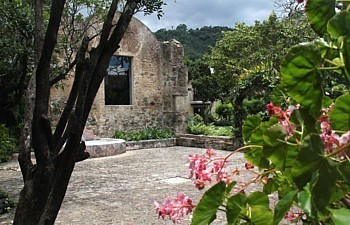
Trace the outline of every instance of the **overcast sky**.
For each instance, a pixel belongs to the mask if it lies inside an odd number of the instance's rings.
[[[274,0],[175,0],[163,0],[168,4],[163,7],[164,15],[159,21],[154,13],[154,15],[145,16],[141,13],[136,16],[140,20],[153,31],[156,31],[162,28],[171,29],[175,29],[178,24],[186,24],[188,28],[200,28],[204,26],[227,26],[233,28],[236,22],[243,22],[249,25],[253,24],[255,20],[261,21],[267,19],[269,15],[274,9]]]

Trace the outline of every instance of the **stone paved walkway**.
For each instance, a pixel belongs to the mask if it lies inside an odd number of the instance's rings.
[[[85,225],[89,224],[104,225],[141,225],[164,224],[174,224],[170,221],[164,221],[156,215],[153,204],[154,200],[162,202],[165,195],[175,196],[180,191],[192,197],[197,203],[202,193],[195,189],[191,180],[187,179],[188,173],[186,162],[188,154],[199,153],[204,153],[205,149],[192,148],[175,146],[177,147],[146,149],[133,151],[129,151],[123,154],[110,157],[89,159],[77,164],[74,171],[62,206],[55,224],[62,225]],[[5,164],[0,164],[0,188],[9,191],[11,196],[16,198],[22,186],[21,176],[17,162],[13,161]],[[235,167],[244,168],[244,163],[243,154],[238,152],[231,160],[231,164]],[[0,216],[0,224],[7,224],[11,223],[13,213]],[[230,152],[225,151],[218,151],[219,155],[224,156]],[[184,224],[189,224],[189,219],[184,219]],[[216,224],[226,224],[219,220]]]

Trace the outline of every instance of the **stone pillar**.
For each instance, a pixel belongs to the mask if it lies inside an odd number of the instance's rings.
[[[186,128],[186,122],[188,118],[188,113],[186,109],[186,98],[188,95],[187,82],[188,84],[188,70],[184,63],[184,49],[182,45],[176,40],[165,42],[162,43],[162,57],[161,61],[162,63],[161,67],[163,82],[164,118],[167,122],[168,126],[173,128],[176,133],[181,133],[185,132]]]

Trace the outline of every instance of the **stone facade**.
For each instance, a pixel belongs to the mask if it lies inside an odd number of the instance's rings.
[[[188,73],[187,68],[184,64],[184,50],[181,44],[175,40],[162,43],[158,41],[153,33],[143,24],[138,20],[134,18],[131,22],[127,31],[115,55],[131,57],[130,96],[131,96],[130,105],[105,105],[105,96],[104,83],[102,83],[99,91],[96,97],[86,125],[87,129],[92,131],[97,135],[103,137],[110,137],[115,130],[124,131],[144,129],[145,127],[168,128],[178,133],[185,131],[186,125],[185,123],[188,117],[188,110],[189,101],[187,85],[188,85]],[[58,112],[64,103],[70,91],[70,85],[72,81],[68,80],[63,90],[53,88],[51,92],[51,103],[53,115]]]

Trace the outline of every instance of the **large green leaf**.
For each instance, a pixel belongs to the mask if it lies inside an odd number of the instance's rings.
[[[342,11],[338,13],[335,16],[329,20],[327,27],[328,33],[332,36],[336,38],[338,38],[342,36],[346,36],[350,34],[350,12],[346,11]]]
[[[299,138],[301,142],[306,135],[313,133],[317,133],[316,127],[316,120],[309,114],[307,110],[303,109],[297,109],[295,110],[294,110],[291,116],[290,120],[297,126],[297,130],[301,132],[302,132],[301,138],[300,136]]]
[[[228,225],[234,225],[238,223],[240,219],[240,214],[246,210],[247,198],[245,195],[241,194],[236,194],[228,199],[226,207],[226,211],[227,221]]]
[[[331,120],[332,128],[338,130],[346,131],[350,130],[350,94],[345,94],[339,97],[338,97],[336,101],[335,102],[334,107],[330,115]]]
[[[263,152],[265,157],[273,162],[277,169],[283,171],[287,168],[293,166],[295,160],[298,153],[298,147],[288,144],[285,142],[287,134],[285,128],[279,124],[275,124],[266,131],[263,136]]]
[[[311,202],[314,208],[320,212],[324,212],[326,207],[328,204],[335,186],[338,175],[336,164],[329,159],[324,156],[323,144],[318,134],[312,134],[307,136],[302,144],[300,152],[296,161],[295,165],[292,169],[293,178],[298,188],[301,189],[308,183],[312,184],[311,185]]]
[[[269,200],[267,196],[264,192],[260,192],[259,191],[251,193],[248,197],[248,203],[250,206],[257,205],[263,206],[267,208],[269,208]]]
[[[293,178],[298,188],[301,189],[306,185],[306,183],[310,182],[313,173],[318,169],[320,164],[322,160],[325,160],[324,155],[324,150],[322,141],[318,134],[312,134],[305,137],[305,138],[301,145],[300,151],[294,166],[293,165],[292,172]]]
[[[342,163],[339,168],[340,172],[340,173],[348,184],[350,184],[350,164],[347,160],[347,162]]]
[[[312,203],[311,199],[311,195],[310,184],[309,184],[305,186],[303,190],[299,192],[297,197],[298,199],[298,206],[309,215],[311,215],[311,216],[315,214],[315,210]]]
[[[331,217],[335,225],[348,225],[349,223],[350,214],[350,210],[349,210],[345,208],[340,208],[342,209],[329,209],[329,210],[331,213]]]
[[[298,191],[292,191],[287,194],[281,199],[278,202],[275,207],[274,212],[274,220],[273,224],[276,225],[278,225],[280,221],[284,218],[285,214],[289,211],[292,205],[297,192]]]
[[[254,147],[247,149],[245,152],[245,158],[247,161],[260,168],[267,168],[269,164],[268,160],[264,157],[263,152],[261,148],[252,148]],[[250,141],[247,143],[250,145],[258,145],[262,146],[263,144],[263,134],[267,129],[269,126],[269,124],[265,122],[266,123],[261,123],[261,125],[255,129],[253,133],[251,134]]]
[[[250,138],[252,133],[261,123],[262,122],[260,117],[256,115],[252,116],[248,116],[243,126],[243,131],[242,131],[245,142],[248,142]]]
[[[306,9],[305,10],[310,24],[313,29],[316,33],[322,37],[327,31],[327,24],[330,19],[335,15],[335,7],[336,1],[334,0],[308,0],[306,5]]]
[[[343,49],[344,53],[343,56],[344,60],[343,60],[345,65],[345,69],[348,75],[349,73],[350,75],[350,35],[349,35],[345,37],[344,36],[343,43]],[[350,80],[347,81],[350,82]]]
[[[219,207],[223,202],[224,198],[226,185],[225,182],[221,181],[216,184],[206,191],[197,205],[193,214],[193,218],[191,222],[191,225],[206,225],[210,224],[215,216],[217,211]]]
[[[295,46],[291,48],[289,52],[284,59],[281,64],[282,82],[288,94],[298,102],[304,107],[308,109],[313,116],[317,117],[320,115],[320,111],[322,103],[322,99],[323,93],[321,85],[321,77],[317,69],[321,62],[321,54],[319,50],[315,44],[310,43],[306,44],[300,44]]]
[[[269,200],[266,194],[262,192],[254,192],[248,196],[248,204],[250,208],[251,212],[251,214],[249,220],[255,225],[268,225],[272,224],[273,220],[273,215],[272,211],[269,207]]]
[[[325,212],[325,210],[328,204],[333,192],[334,192],[335,186],[338,176],[337,170],[335,164],[330,160],[326,159],[321,161],[320,167],[318,173],[318,178],[316,182],[313,186],[312,189],[312,201],[315,206],[316,209],[321,212]]]
[[[257,205],[251,207],[251,216],[250,221],[255,225],[272,225],[273,223],[273,214],[272,210],[263,206]]]

